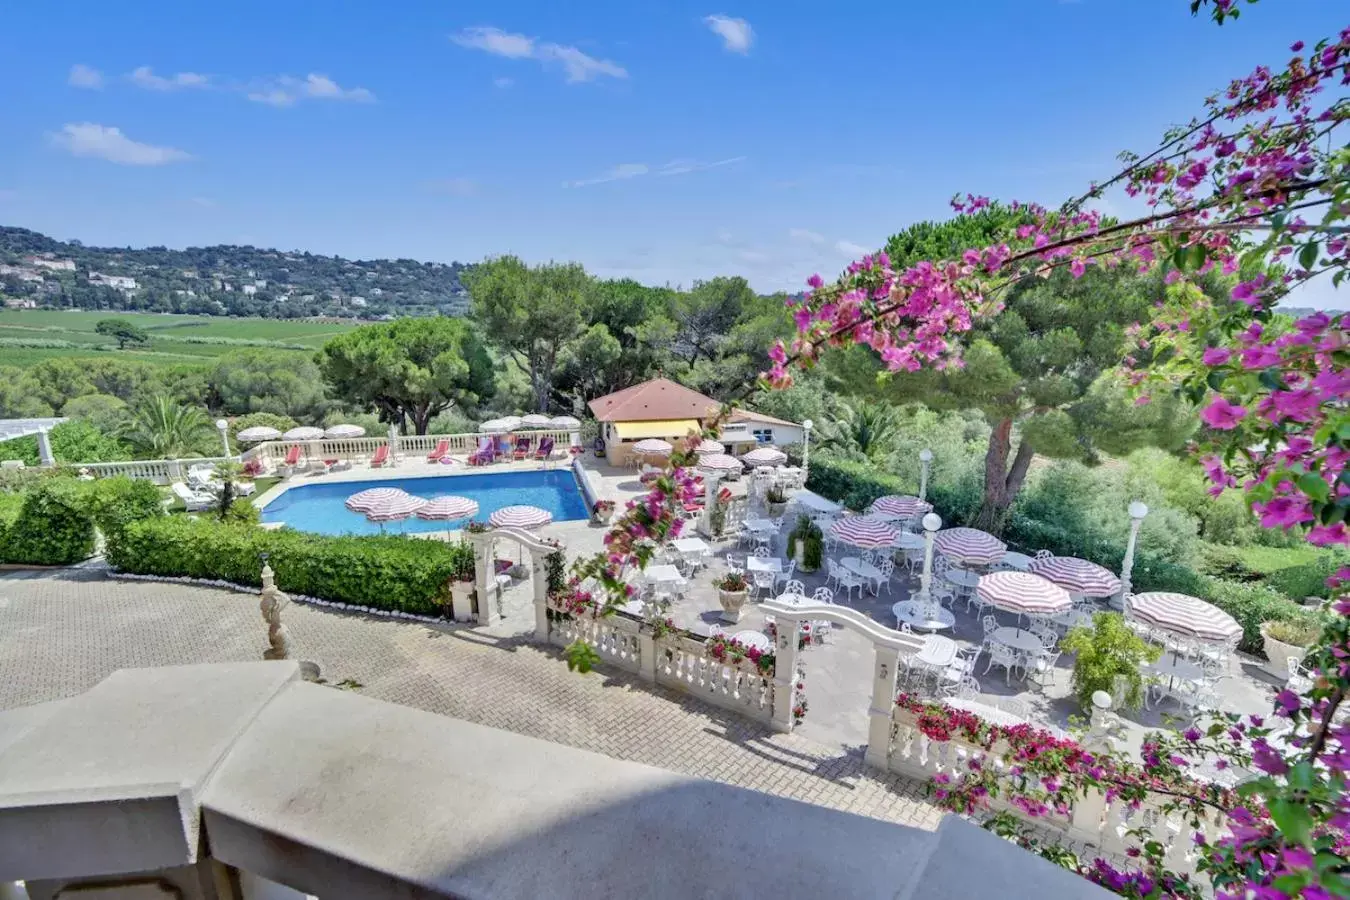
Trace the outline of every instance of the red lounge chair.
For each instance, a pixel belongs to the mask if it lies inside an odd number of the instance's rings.
[[[427,455],[428,462],[439,462],[449,451],[449,440],[440,440],[433,451]]]
[[[541,441],[535,452],[534,458],[537,460],[546,460],[551,457],[555,443],[555,439],[551,437],[544,437]]]
[[[493,460],[495,453],[494,444],[491,438],[482,438],[477,449],[468,457],[468,464],[472,466],[478,466],[485,465]]]
[[[516,439],[515,446],[512,452],[513,459],[518,460],[523,460],[529,455],[530,449],[530,438],[522,436]]]
[[[298,444],[290,448],[287,453],[284,460],[284,465],[293,467],[298,464],[301,454],[301,448]]]
[[[378,447],[370,460],[370,465],[372,468],[381,467],[387,463],[389,454],[389,446],[386,444]]]

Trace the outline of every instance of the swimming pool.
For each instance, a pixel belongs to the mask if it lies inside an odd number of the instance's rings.
[[[266,505],[262,511],[263,522],[282,522],[294,529],[325,534],[379,534],[380,526],[345,508],[344,503],[349,496],[372,487],[398,488],[416,496],[431,499],[449,495],[465,496],[478,501],[480,508],[475,520],[484,521],[495,511],[506,506],[522,504],[540,507],[552,513],[554,521],[584,520],[590,515],[570,468],[538,471],[512,472],[301,485],[291,488]],[[442,531],[461,528],[466,521],[425,521],[411,516],[405,521],[385,524],[385,533]]]

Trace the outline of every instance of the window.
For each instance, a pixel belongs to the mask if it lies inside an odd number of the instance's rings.
[[[763,444],[771,444],[773,441],[773,433],[771,428],[764,428],[762,429],[754,429],[752,433],[758,443]]]

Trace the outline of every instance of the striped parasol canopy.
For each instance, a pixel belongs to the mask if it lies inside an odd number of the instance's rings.
[[[786,454],[775,448],[766,446],[757,448],[742,456],[742,461],[753,466],[759,466],[763,465],[772,466],[782,465],[787,462],[788,458]]]
[[[348,510],[363,513],[372,507],[397,496],[408,496],[406,492],[396,488],[371,488],[348,497],[344,504]]]
[[[542,508],[526,505],[514,505],[502,508],[492,513],[489,518],[489,524],[493,527],[537,528],[549,524],[552,520],[552,514]]]
[[[484,421],[479,426],[479,431],[483,433],[504,433],[512,431],[520,427],[522,423],[521,417],[511,416]]]
[[[935,543],[938,549],[951,560],[970,564],[983,565],[990,564],[1002,558],[1007,549],[1005,544],[986,532],[976,529],[964,527],[957,527],[940,531],[936,536]]]
[[[579,428],[581,424],[580,420],[572,416],[563,415],[552,418],[549,422],[549,427],[558,430],[573,430]]]
[[[412,515],[429,502],[425,499],[394,489],[396,493],[374,502],[368,503],[362,511],[369,521],[380,523],[403,520]]]
[[[237,434],[236,439],[242,442],[251,443],[274,440],[282,437],[282,432],[269,426],[254,426],[242,430]]]
[[[1081,558],[1052,556],[1033,559],[1028,570],[1072,592],[1088,597],[1101,598],[1113,596],[1121,589],[1121,582],[1116,575],[1104,567]]]
[[[709,439],[703,439],[694,448],[696,453],[701,455],[706,454],[725,454],[725,448],[723,444],[717,441]]]
[[[674,447],[668,442],[660,439],[650,438],[636,442],[632,448],[635,453],[646,455],[663,455],[670,454]]]
[[[363,427],[352,424],[339,424],[328,428],[324,431],[324,435],[329,438],[341,439],[352,438],[357,438],[365,436],[366,432]]]
[[[286,431],[283,436],[286,440],[297,441],[304,441],[319,440],[324,437],[324,430],[319,428],[310,426],[302,426]]]
[[[831,527],[832,536],[841,542],[865,549],[871,549],[891,546],[898,536],[899,532],[893,525],[879,518],[863,515],[842,518]]]
[[[539,414],[528,414],[520,419],[521,426],[528,428],[549,428],[552,421],[550,417]]]
[[[1019,614],[1038,615],[1052,615],[1067,611],[1073,606],[1068,591],[1038,575],[1020,572],[1008,571],[988,574],[980,577],[977,586],[977,593],[980,598],[1001,609]]]
[[[452,495],[435,498],[429,501],[415,512],[419,519],[445,521],[468,518],[476,514],[480,508],[478,502],[470,498]]]
[[[1146,592],[1132,595],[1126,599],[1126,610],[1128,615],[1140,621],[1183,635],[1187,635],[1209,641],[1227,641],[1239,635],[1244,629],[1233,617],[1208,602],[1192,596],[1173,592]]]
[[[740,472],[743,468],[742,462],[734,457],[724,453],[713,453],[699,456],[698,468],[711,471],[722,472]]]
[[[932,508],[931,504],[914,496],[902,495],[888,495],[879,498],[873,503],[871,509],[872,513],[907,519],[930,512]]]

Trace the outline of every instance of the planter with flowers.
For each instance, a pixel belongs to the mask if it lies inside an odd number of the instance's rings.
[[[707,638],[704,644],[704,652],[707,657],[721,664],[740,669],[746,662],[752,665],[759,676],[766,678],[772,678],[775,672],[776,655],[770,650],[761,650],[755,647],[748,647],[725,635],[717,635]]]
[[[718,590],[719,602],[722,608],[721,621],[733,624],[739,622],[742,608],[747,598],[749,586],[744,574],[740,572],[732,572],[716,579],[714,583]]]
[[[1296,665],[1300,663],[1318,637],[1321,629],[1316,620],[1271,621],[1260,624],[1260,632],[1264,640],[1264,651],[1267,658],[1264,668],[1267,673],[1282,681],[1290,677],[1292,670],[1289,660],[1294,659]]]
[[[789,499],[782,486],[775,484],[768,489],[765,498],[768,517],[772,519],[780,519],[785,512]]]
[[[608,525],[612,518],[616,508],[614,501],[601,499],[595,501],[592,510],[592,514],[595,521],[599,524],[604,525]]]

